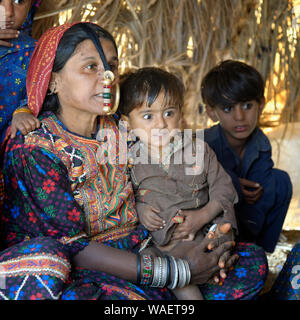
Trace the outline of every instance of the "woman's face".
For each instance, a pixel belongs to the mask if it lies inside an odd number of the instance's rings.
[[[78,45],[70,59],[66,63],[62,70],[57,73],[53,73],[52,84],[54,81],[60,104],[63,112],[70,112],[79,116],[83,113],[95,115],[100,115],[104,114],[103,109],[103,99],[100,95],[103,93],[104,67],[98,51],[91,40],[85,40]],[[117,53],[112,42],[107,39],[100,39],[101,44],[108,63],[115,76],[114,84],[118,81],[118,60]]]

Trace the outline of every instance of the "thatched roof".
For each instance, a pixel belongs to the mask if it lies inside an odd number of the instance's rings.
[[[34,35],[37,39],[48,27],[67,21],[89,21],[96,22],[114,34],[119,46],[119,51],[121,71],[131,68],[153,65],[160,66],[179,75],[187,87],[186,110],[185,114],[188,126],[194,128],[208,125],[205,113],[198,115],[198,110],[201,106],[200,83],[205,73],[219,61],[228,58],[243,60],[257,68],[266,80],[266,98],[269,103],[262,119],[264,125],[276,125],[280,122],[286,122],[294,120],[300,107],[300,83],[299,0],[218,0],[214,1],[208,0],[99,0],[95,1],[69,0],[43,0],[36,17],[34,28]]]

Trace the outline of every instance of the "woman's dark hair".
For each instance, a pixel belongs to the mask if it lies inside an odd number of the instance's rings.
[[[52,72],[58,72],[62,70],[69,58],[74,54],[75,50],[79,44],[85,40],[90,39],[90,36],[87,32],[82,26],[84,24],[78,23],[69,28],[63,35],[60,41],[57,49],[55,58],[52,70]],[[60,106],[59,101],[57,94],[52,94],[50,95],[46,95],[41,112],[51,111],[58,114]],[[113,44],[117,52],[118,52],[116,44],[114,39],[110,33],[96,24],[88,23],[87,25],[97,34],[99,38],[110,40]]]
[[[259,103],[264,96],[264,81],[260,73],[253,67],[241,62],[232,60],[226,60],[210,70],[202,80],[201,89],[202,98],[204,103],[211,107],[215,107],[217,106],[222,107],[231,106],[241,102],[255,100]]]
[[[120,99],[119,110],[121,114],[128,116],[131,111],[136,108],[142,106],[145,101],[147,101],[147,105],[149,109],[163,89],[165,96],[165,105],[169,105],[178,106],[180,110],[183,105],[184,86],[180,80],[174,75],[159,68],[149,67],[145,67],[136,71],[130,72],[120,77]]]

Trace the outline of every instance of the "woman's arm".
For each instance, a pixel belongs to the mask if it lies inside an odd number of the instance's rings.
[[[223,268],[226,269],[232,266],[238,257],[236,255],[230,256],[227,254],[234,244],[232,241],[224,242],[225,238],[212,239],[214,240],[205,239],[197,246],[191,242],[185,242],[177,245],[175,250],[168,251],[168,255],[184,259],[188,261],[192,277],[190,282],[196,284],[201,284],[205,283]],[[137,282],[137,255],[133,253],[113,248],[97,242],[92,241],[72,259],[75,266],[107,273],[128,281],[133,282]],[[141,261],[141,270],[143,270],[143,261]],[[209,251],[206,249],[213,249],[215,250]]]

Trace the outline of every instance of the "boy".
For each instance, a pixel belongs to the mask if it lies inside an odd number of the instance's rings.
[[[201,140],[194,148],[192,138],[182,138],[180,131],[180,125],[182,117],[181,111],[183,104],[183,85],[174,75],[157,68],[142,68],[128,76],[121,84],[121,93],[119,110],[133,135],[139,139],[130,149],[131,180],[134,187],[136,199],[136,206],[140,222],[152,233],[152,240],[161,251],[165,252],[176,246],[179,241],[194,241],[198,244],[205,235],[209,225],[215,224],[236,227],[233,204],[238,200],[230,178],[219,164],[213,151]],[[203,299],[197,287],[192,286],[184,287],[180,286],[174,290],[178,299]],[[189,148],[202,152],[201,163],[180,163],[177,156],[182,152],[183,156]],[[144,204],[151,205],[153,212],[144,210]]]
[[[219,124],[205,130],[205,140],[215,152],[220,163],[231,177],[239,197],[239,202],[236,208],[236,215],[239,229],[240,241],[252,241],[263,247],[268,252],[273,252],[281,232],[292,194],[292,185],[287,172],[272,168],[274,164],[271,158],[271,146],[267,137],[257,126],[259,117],[264,107],[265,102],[264,95],[264,82],[258,71],[252,67],[239,61],[228,60],[221,63],[209,71],[202,81],[201,90],[203,101],[205,103],[208,116],[214,121],[219,121]]]

